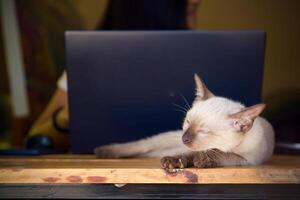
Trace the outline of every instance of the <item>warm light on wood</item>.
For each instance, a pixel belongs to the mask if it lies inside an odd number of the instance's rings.
[[[170,174],[161,169],[159,159],[134,159],[104,160],[96,159],[92,156],[64,155],[58,156],[24,157],[0,157],[0,183],[65,183],[195,183],[201,184],[224,183],[257,183],[261,184],[266,183],[300,183],[300,156],[274,156],[271,162],[265,165],[253,167],[236,167],[208,169],[200,169],[190,168],[174,174]]]

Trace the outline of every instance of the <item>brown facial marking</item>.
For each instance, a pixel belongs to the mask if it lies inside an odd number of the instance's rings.
[[[42,179],[44,180],[42,181],[49,183],[54,183],[58,181],[60,179],[56,177],[47,177]]]
[[[88,176],[87,179],[88,182],[93,183],[101,183],[105,182],[107,178],[106,177],[98,176]]]
[[[191,125],[184,133],[182,137],[182,142],[186,145],[191,145],[196,137],[196,135],[195,126]]]
[[[72,183],[81,183],[83,181],[81,177],[79,176],[74,176],[76,175],[72,176],[69,176],[65,179],[68,181]]]

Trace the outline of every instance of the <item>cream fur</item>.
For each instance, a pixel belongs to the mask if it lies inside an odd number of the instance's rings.
[[[270,123],[265,119],[261,117],[256,117],[250,129],[245,132],[237,131],[233,125],[234,119],[230,118],[231,115],[245,109],[244,105],[229,99],[221,97],[216,97],[207,89],[198,76],[195,77],[197,88],[197,97],[192,107],[187,113],[184,121],[182,130],[177,130],[159,134],[148,138],[137,141],[121,144],[115,144],[103,146],[96,148],[95,152],[98,157],[105,158],[136,157],[155,157],[174,156],[191,152],[200,151],[204,151],[215,148],[225,152],[231,152],[242,156],[247,161],[242,165],[257,165],[269,160],[273,152],[274,146],[274,132]],[[184,145],[182,141],[183,134],[191,125],[197,136],[192,145],[188,146]],[[208,94],[204,94],[207,90]]]

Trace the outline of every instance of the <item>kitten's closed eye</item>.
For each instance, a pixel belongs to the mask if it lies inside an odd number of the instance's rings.
[[[210,130],[207,128],[203,128],[201,129],[200,129],[196,132],[203,135],[206,135],[210,133]]]

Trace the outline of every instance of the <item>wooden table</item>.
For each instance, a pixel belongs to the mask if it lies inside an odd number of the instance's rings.
[[[108,198],[120,194],[120,197],[149,197],[153,198],[174,197],[195,197],[199,198],[206,197],[212,198],[208,195],[218,195],[214,198],[220,198],[247,197],[255,198],[261,195],[266,195],[273,198],[300,197],[300,156],[274,156],[270,162],[264,165],[253,167],[234,167],[207,169],[188,168],[176,173],[168,173],[160,168],[160,163],[158,159],[135,159],[103,160],[97,159],[93,156],[73,155],[47,155],[49,156],[27,157],[0,157],[0,198],[30,198],[41,197],[49,195],[52,198],[59,197],[77,198],[86,197],[104,197]],[[128,184],[121,188],[114,187],[117,184]]]

